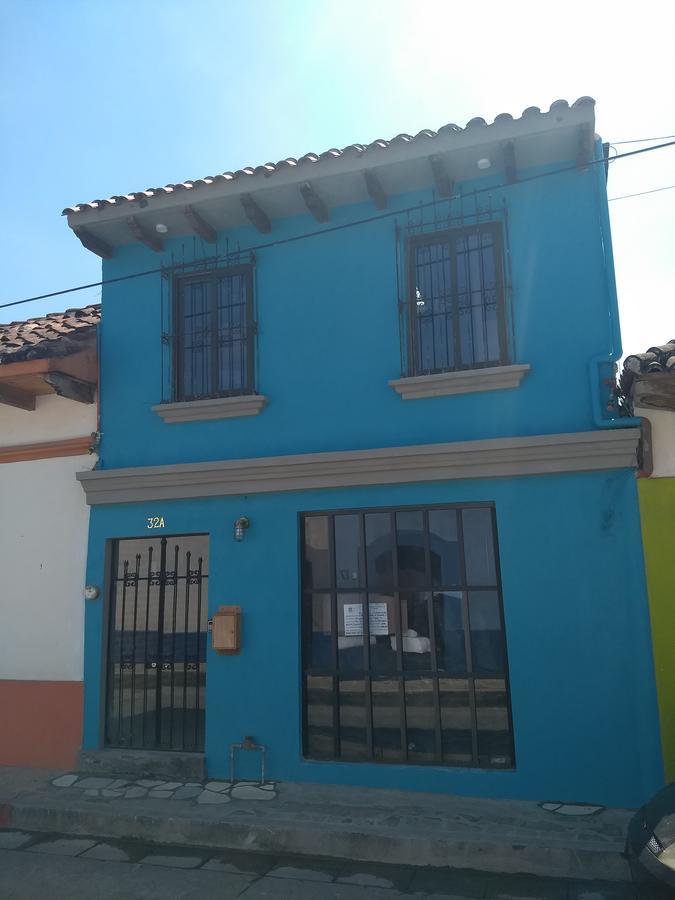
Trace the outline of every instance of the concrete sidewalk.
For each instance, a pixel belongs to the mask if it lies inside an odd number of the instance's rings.
[[[376,863],[455,868],[621,882],[631,881],[630,867],[622,856],[627,825],[632,811],[547,803],[497,800],[348,787],[286,783],[257,786],[249,782],[182,782],[124,776],[95,776],[0,767],[0,827],[139,840],[161,843],[355,860]]]

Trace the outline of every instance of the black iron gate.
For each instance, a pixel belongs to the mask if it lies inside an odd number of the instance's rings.
[[[108,666],[105,738],[107,746],[159,750],[204,751],[204,741],[207,615],[208,535],[188,535],[170,538],[116,540],[113,550],[108,645]]]

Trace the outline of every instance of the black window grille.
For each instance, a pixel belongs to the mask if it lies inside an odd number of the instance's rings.
[[[502,238],[499,224],[493,222],[464,228],[414,236],[409,239],[409,293],[408,308],[409,348],[409,375],[420,375],[505,364],[508,360],[505,313]]]
[[[303,728],[305,757],[318,759],[504,768],[515,766],[494,507],[485,505],[472,506],[306,514],[302,519]]]
[[[247,264],[209,272],[180,277],[176,282],[174,362],[174,398],[178,401],[254,393],[254,328],[252,304],[252,267]]]

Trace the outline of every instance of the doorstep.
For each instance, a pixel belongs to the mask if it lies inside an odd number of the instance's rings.
[[[122,772],[142,778],[165,777],[166,779],[203,780],[206,774],[204,753],[191,753],[175,751],[143,751],[111,748],[98,751],[81,751],[79,756],[78,771],[104,775],[113,775]]]
[[[627,825],[633,813],[629,810],[566,806],[522,801],[494,800],[365,788],[271,782],[262,787],[253,782],[197,781],[139,777],[133,773],[108,775],[0,768],[0,827],[112,838],[124,837],[160,843],[354,860],[364,862],[465,869],[623,882],[630,882],[630,867],[622,855]]]

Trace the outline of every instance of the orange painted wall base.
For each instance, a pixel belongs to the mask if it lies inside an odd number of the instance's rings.
[[[82,740],[83,682],[60,682],[9,680],[0,680],[0,765],[62,769],[75,767]]]

